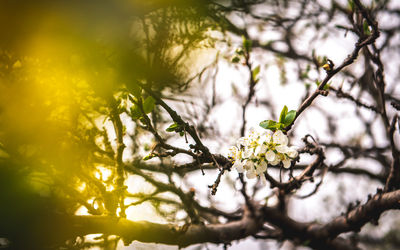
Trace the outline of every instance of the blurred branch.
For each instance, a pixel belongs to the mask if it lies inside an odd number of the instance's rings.
[[[244,238],[255,233],[261,229],[260,220],[250,216],[249,210],[245,212],[241,220],[230,222],[224,224],[196,225],[190,225],[187,227],[177,227],[173,225],[165,224],[158,224],[145,221],[131,221],[123,218],[116,220],[108,217],[90,216],[75,216],[71,217],[71,224],[65,226],[70,230],[70,234],[75,235],[83,235],[97,233],[104,233],[114,235],[120,235],[123,239],[126,245],[135,240],[143,242],[153,242],[166,244],[177,245],[181,247],[185,247],[193,244],[209,242],[214,243],[227,243],[239,239]]]

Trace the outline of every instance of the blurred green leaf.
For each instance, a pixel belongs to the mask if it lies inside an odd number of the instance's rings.
[[[353,13],[354,9],[354,4],[353,0],[348,0],[348,5],[349,11],[350,9]]]
[[[255,82],[259,81],[258,80],[258,75],[260,71],[260,65],[257,66],[257,67],[252,70],[252,75]]]
[[[155,155],[154,154],[150,154],[148,155],[147,155],[144,157],[143,158],[144,161],[146,161],[155,157]]]
[[[143,109],[146,114],[151,113],[155,106],[155,99],[153,97],[149,96],[144,100],[143,105]]]
[[[236,54],[240,56],[244,55],[244,52],[242,48],[237,48],[235,51]]]
[[[142,91],[140,86],[136,84],[132,84],[131,86],[130,84],[130,89],[132,92],[132,94],[136,97],[140,97],[141,95],[141,93]]]
[[[140,110],[137,106],[138,105],[135,105],[131,107],[131,115],[132,119],[134,119],[135,120],[140,118],[141,116],[142,118],[142,114]]]
[[[180,128],[179,124],[175,123],[171,124],[166,130],[168,132],[173,132]]]
[[[239,63],[240,62],[240,58],[238,56],[234,56],[231,60],[232,63]]]
[[[252,45],[252,41],[247,39],[245,36],[242,36],[243,43],[243,47],[246,52],[249,53],[251,50]]]
[[[363,25],[364,34],[369,35],[371,34],[371,32],[368,24],[366,20],[364,20]]]

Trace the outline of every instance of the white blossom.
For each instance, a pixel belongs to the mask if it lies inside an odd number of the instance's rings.
[[[253,129],[251,129],[248,136],[239,138],[236,142],[237,146],[230,147],[228,155],[234,164],[233,166],[237,171],[239,173],[245,173],[247,178],[252,179],[259,176],[263,184],[266,184],[266,179],[264,174],[267,170],[268,165],[277,165],[281,162],[284,168],[290,168],[293,159],[295,159],[298,155],[297,148],[288,146],[288,138],[280,129],[274,132],[267,130],[260,133]]]

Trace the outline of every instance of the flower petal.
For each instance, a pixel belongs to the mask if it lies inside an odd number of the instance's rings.
[[[257,171],[256,169],[257,174],[259,174],[265,172],[267,169],[267,163],[264,161],[262,161],[257,167]]]
[[[273,133],[271,130],[267,130],[265,134],[266,138],[266,142],[269,143],[271,142]]]
[[[272,150],[268,150],[266,154],[265,153],[265,158],[266,158],[268,162],[270,162],[274,161],[276,157],[274,152]]]
[[[255,151],[254,153],[256,156],[260,154],[265,154],[268,148],[265,144],[261,144],[263,145],[258,146]]]
[[[248,139],[246,137],[242,137],[238,139],[237,142],[237,146],[239,149],[243,146],[247,146],[248,144]]]
[[[290,147],[287,153],[288,156],[293,159],[294,157],[295,159],[298,155],[298,153],[295,147]]]
[[[254,169],[254,162],[250,160],[247,160],[245,164],[245,168],[246,170],[253,169]]]
[[[283,154],[288,152],[289,150],[289,148],[285,145],[279,145],[275,147],[276,151],[278,151],[278,152]]]
[[[253,168],[253,171],[250,171],[250,170],[246,172],[246,176],[248,179],[252,179],[256,177],[256,173]]]
[[[241,161],[237,160],[232,167],[236,169],[238,173],[243,173],[244,171],[243,165],[244,165]]]
[[[267,183],[266,179],[264,174],[260,175],[260,178],[263,185],[266,185]]]
[[[246,146],[243,152],[243,158],[249,158],[253,153],[253,148],[247,147]]]
[[[275,144],[284,145],[286,146],[288,143],[288,139],[286,135],[280,130],[277,130],[273,135],[273,141]]]
[[[282,161],[284,168],[290,168],[291,164],[291,160],[289,159],[285,159]]]
[[[280,160],[277,156],[274,161],[268,163],[274,166],[278,164],[279,164]]]
[[[260,147],[262,146],[257,146],[254,152],[254,156],[255,154],[256,156],[261,153],[262,148]]]

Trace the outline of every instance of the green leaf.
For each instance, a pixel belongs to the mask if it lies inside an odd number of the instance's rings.
[[[366,20],[364,20],[363,25],[364,34],[369,35],[371,34],[371,32],[369,28],[369,26]]]
[[[284,123],[284,120],[287,114],[288,110],[287,106],[285,105],[282,110],[279,118],[279,123]]]
[[[238,56],[234,56],[231,60],[232,63],[239,63],[240,62],[240,58]]]
[[[285,126],[289,126],[294,120],[296,116],[296,111],[294,110],[290,110],[287,114],[284,120],[284,124]]]
[[[265,129],[275,129],[278,123],[274,122],[276,121],[270,120],[266,120],[261,122],[260,122],[259,126]]]
[[[257,77],[258,79],[258,75],[260,71],[260,65],[257,66],[257,67],[252,70],[252,75],[255,82],[259,81],[258,80]]]
[[[174,123],[170,125],[166,130],[168,132],[173,132],[177,130],[180,126],[176,123]]]
[[[244,48],[246,52],[250,52],[251,50],[252,45],[252,41],[245,38],[247,37],[243,36],[242,35],[243,44],[243,48]]]
[[[144,157],[143,158],[144,161],[146,161],[155,157],[155,155],[151,154],[148,155]]]
[[[142,114],[140,110],[137,106],[138,105],[135,105],[131,107],[131,115],[132,119],[139,119],[141,116],[142,118]]]
[[[237,48],[235,51],[236,54],[240,56],[244,55],[244,52],[242,48]]]
[[[353,13],[354,9],[354,4],[353,0],[348,0],[348,7]]]
[[[144,100],[143,105],[143,109],[146,114],[150,113],[154,108],[155,106],[155,99],[153,97],[149,96]]]
[[[308,78],[308,73],[306,72],[302,72],[300,76],[300,79],[304,80],[304,79]]]

